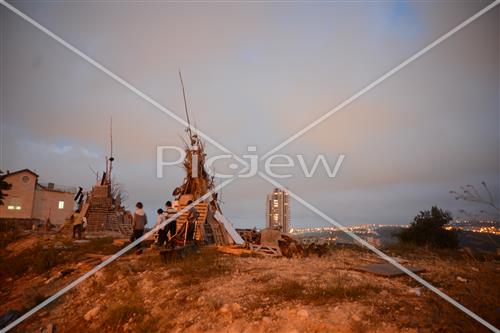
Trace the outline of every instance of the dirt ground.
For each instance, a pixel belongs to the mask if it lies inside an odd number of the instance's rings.
[[[217,252],[215,248],[206,247],[182,260],[168,263],[162,262],[156,249],[146,249],[142,255],[132,253],[125,255],[19,325],[11,332],[46,332],[55,327],[55,332],[331,332],[488,332],[486,328],[407,276],[392,278],[381,277],[353,270],[354,265],[377,262],[378,258],[370,252],[355,248],[333,248],[327,256],[288,259],[230,255]],[[80,276],[123,246],[109,239],[78,243],[50,236],[41,239],[23,238],[0,249],[2,272],[0,276],[0,315],[10,310],[26,311]],[[500,281],[500,266],[495,257],[480,258],[457,252],[452,253],[410,249],[393,249],[390,254],[406,259],[411,266],[419,266],[425,269],[422,277],[494,325],[499,327]],[[44,264],[32,265],[33,259]]]

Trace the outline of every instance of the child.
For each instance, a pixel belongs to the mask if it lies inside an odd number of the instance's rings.
[[[157,244],[158,246],[162,246],[166,241],[166,235],[167,231],[165,226],[158,230],[158,239]],[[161,208],[157,210],[157,218],[156,227],[159,227],[165,220],[163,208],[162,210]]]
[[[165,205],[166,206],[166,210],[164,213],[164,219],[167,220],[171,218],[176,214],[177,214],[177,209],[173,208],[172,203],[171,201],[167,201]],[[166,235],[168,231],[170,234],[169,238],[173,237],[176,233],[176,219],[174,219],[167,224],[166,231]]]

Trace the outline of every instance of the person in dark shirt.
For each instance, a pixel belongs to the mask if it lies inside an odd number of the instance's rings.
[[[177,209],[173,208],[172,203],[171,201],[167,201],[165,205],[164,217],[165,221],[171,218],[176,214],[177,214]],[[167,223],[166,230],[166,234],[170,234],[168,239],[172,238],[176,233],[176,219],[173,220]]]
[[[187,226],[187,230],[185,240],[193,240],[194,238],[195,229],[196,225],[196,222],[199,216],[199,212],[196,209],[194,205],[189,209],[187,220],[188,225]],[[188,206],[192,204],[193,203],[192,199],[187,202]]]
[[[137,202],[136,207],[136,209],[133,216],[133,224],[132,222],[133,229],[133,233],[131,239],[132,242],[142,237],[144,233],[145,226],[147,225],[147,217],[143,209],[143,205],[141,202]],[[141,250],[141,245],[139,242],[136,247],[137,250]]]

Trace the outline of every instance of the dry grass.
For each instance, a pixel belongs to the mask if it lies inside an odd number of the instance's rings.
[[[287,279],[280,282],[271,284],[264,289],[264,294],[276,297],[281,301],[289,301],[296,300],[305,303],[309,303],[317,305],[322,305],[332,301],[337,301],[350,300],[348,301],[358,300],[379,292],[383,289],[378,286],[366,283],[358,284],[354,284],[347,279],[342,278],[325,283],[312,283],[306,285],[298,281]]]
[[[11,278],[15,278],[30,272],[36,274],[46,273],[58,265],[67,264],[78,262],[86,253],[97,253],[106,255],[114,253],[119,249],[112,242],[111,238],[92,239],[87,244],[74,245],[72,241],[67,239],[62,238],[60,239],[52,239],[47,241],[39,240],[35,245],[17,253],[10,255],[0,255],[0,267],[3,267],[0,271],[0,279]]]
[[[61,250],[50,247],[46,248],[39,243],[34,247],[25,250],[15,255],[7,257],[8,256],[0,256],[0,267],[3,267],[0,271],[0,279],[11,278],[15,278],[30,271],[38,274],[43,273],[63,262],[63,259],[60,254]]]
[[[175,270],[178,270],[178,274],[180,279],[179,286],[188,286],[198,284],[203,281],[223,275],[231,273],[232,269],[231,261],[235,258],[227,256],[223,256],[214,249],[208,248],[202,248],[197,252],[188,254],[183,260],[174,263],[170,266]]]
[[[112,305],[107,311],[106,316],[106,324],[115,327],[123,324],[127,322],[132,318],[136,321],[141,321],[141,320],[147,312],[143,304],[136,299],[132,299],[125,302]]]

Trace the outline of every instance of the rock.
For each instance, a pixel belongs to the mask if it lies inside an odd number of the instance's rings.
[[[219,311],[221,314],[225,314],[229,313],[230,309],[230,305],[228,304],[224,304],[219,310]]]
[[[96,317],[100,310],[100,306],[97,306],[87,312],[84,316],[84,318],[86,321],[90,321]]]
[[[160,317],[164,312],[162,308],[163,307],[161,307],[157,305],[152,308],[151,313],[154,317]]]
[[[46,328],[44,332],[45,333],[55,333],[55,329],[56,329],[55,325],[51,323],[49,323]]]
[[[47,285],[58,279],[61,276],[57,275],[55,275],[45,281],[44,284]]]
[[[224,304],[219,310],[220,313],[222,314],[226,314],[233,313],[237,312],[241,310],[241,305],[237,303],[233,303],[231,304]]]
[[[178,268],[173,268],[167,271],[169,275],[174,275],[182,273],[182,269],[177,267]]]
[[[417,296],[421,296],[421,289],[419,288],[411,288],[410,290],[409,288],[409,293],[412,294],[416,295]]]
[[[303,320],[307,319],[309,316],[309,312],[307,310],[303,309],[302,309],[298,311],[297,314],[298,317]]]
[[[456,277],[457,281],[465,283],[467,282],[467,279],[463,278],[459,276]]]
[[[359,317],[357,314],[353,314],[351,318],[353,318],[351,319],[357,322],[361,321],[360,315]]]
[[[272,319],[273,318],[269,317],[266,316],[262,318],[262,321],[265,323],[271,323]]]

